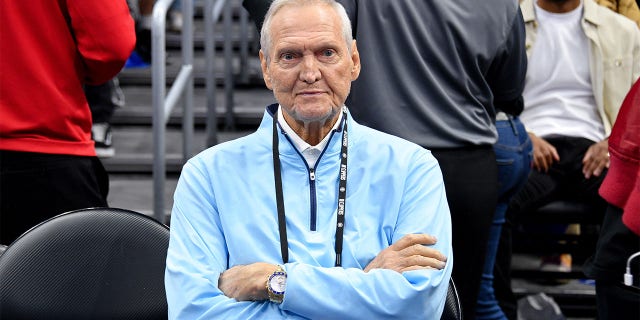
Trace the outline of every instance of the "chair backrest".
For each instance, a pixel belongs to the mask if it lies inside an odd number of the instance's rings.
[[[93,208],[73,211],[56,216],[30,229],[13,242],[0,257],[0,319],[167,319],[167,306],[164,285],[164,271],[169,238],[169,228],[146,215],[127,210],[111,208]]]
[[[441,320],[462,320],[463,318],[462,312],[462,308],[457,291],[453,279],[450,279],[447,294],[445,305],[441,318]]]

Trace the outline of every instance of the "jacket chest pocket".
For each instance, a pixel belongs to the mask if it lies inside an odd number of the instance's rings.
[[[634,82],[633,75],[633,58],[630,54],[625,56],[622,56],[606,59],[603,62],[603,67],[605,82],[608,86],[624,87],[626,92],[627,87]]]
[[[606,59],[603,62],[603,78],[605,103],[612,104],[609,106],[616,109],[619,107],[635,79],[633,75],[634,66],[633,65],[635,59],[630,55]],[[639,66],[635,66],[636,70]]]

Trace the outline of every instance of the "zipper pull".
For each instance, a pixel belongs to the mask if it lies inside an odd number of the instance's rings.
[[[315,173],[314,169],[310,169],[309,176],[311,181],[314,181],[315,179]]]

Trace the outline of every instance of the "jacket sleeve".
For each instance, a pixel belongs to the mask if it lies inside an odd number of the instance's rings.
[[[136,39],[135,34],[134,23],[125,0],[113,0],[109,1],[93,0],[84,0],[80,1],[67,1],[71,29],[74,35],[78,51],[82,57],[86,70],[85,81],[90,84],[101,84],[112,78],[120,72],[134,48]]]
[[[366,273],[358,268],[323,268],[301,263],[289,263],[285,265],[288,276],[286,291],[283,303],[278,307],[310,319],[439,319],[443,309],[453,263],[451,244],[451,221],[441,173],[434,158],[429,155],[413,161],[413,169],[408,173],[397,223],[390,240],[394,243],[408,233],[426,233],[435,235],[438,241],[434,247],[449,258],[443,270],[420,270],[401,273],[384,269],[375,269]]]
[[[524,108],[524,103],[522,97],[527,67],[527,58],[525,46],[525,33],[523,17],[519,7],[518,7],[516,16],[509,31],[506,36],[506,40],[502,48],[498,53],[493,62],[488,72],[487,78],[493,94],[495,107],[507,113],[514,115],[519,115]]]
[[[227,247],[218,212],[214,192],[210,185],[211,178],[196,165],[189,162],[183,168],[174,196],[174,203],[171,216],[171,233],[165,275],[165,285],[170,319],[280,319],[285,318],[298,319],[297,315],[287,314],[269,301],[254,302],[239,302],[234,299],[226,297],[218,288],[218,276],[227,269],[228,263]]]

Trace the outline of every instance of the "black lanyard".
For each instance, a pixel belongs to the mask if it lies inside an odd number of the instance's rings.
[[[338,201],[336,229],[335,249],[336,257],[335,266],[342,266],[341,258],[342,252],[346,202],[347,163],[348,148],[347,119],[346,109],[343,113],[344,122],[342,136],[340,171],[339,178]],[[278,219],[282,258],[284,263],[288,263],[288,246],[282,184],[281,169],[281,165],[279,155],[279,144],[277,124],[277,113],[273,114],[273,154],[274,170]]]

